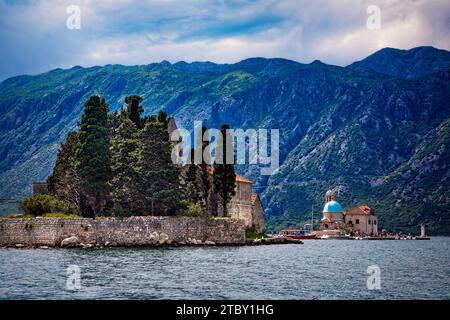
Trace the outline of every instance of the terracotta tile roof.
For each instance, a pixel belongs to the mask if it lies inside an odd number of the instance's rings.
[[[345,212],[345,214],[360,215],[375,215],[375,211],[367,205],[362,205],[355,208],[349,210]]]
[[[253,182],[247,179],[242,176],[238,175],[236,175],[236,182],[241,182],[246,183],[253,184]]]
[[[236,175],[235,181],[238,182],[253,184],[253,182],[249,180],[244,177],[237,174]],[[210,174],[213,174],[214,170],[214,168],[212,167],[208,167],[207,170]]]

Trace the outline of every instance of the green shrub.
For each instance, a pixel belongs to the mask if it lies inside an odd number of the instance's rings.
[[[251,228],[247,228],[246,231],[246,239],[251,240],[259,239],[264,238],[270,238],[270,237],[264,234],[257,233],[255,230]]]
[[[9,219],[20,218],[34,218],[34,216],[30,215],[26,215],[14,214],[10,214],[5,217]]]
[[[194,203],[189,203],[187,206],[186,212],[186,216],[193,217],[204,217],[205,215],[205,213],[202,206],[201,205],[197,203],[193,204]]]
[[[41,216],[45,214],[55,213],[62,214],[76,214],[77,210],[70,204],[66,202],[57,199],[48,195],[44,195],[38,194],[29,197],[20,202],[19,209],[23,211],[25,215],[37,216]]]
[[[183,199],[183,200],[180,201],[178,207],[183,210],[187,210],[190,203],[189,202],[189,201]]]
[[[56,212],[52,213],[47,213],[42,215],[41,217],[46,218],[79,218],[79,215],[75,214],[71,214],[60,212]]]

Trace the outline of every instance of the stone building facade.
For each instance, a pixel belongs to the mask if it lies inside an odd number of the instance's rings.
[[[355,233],[363,235],[378,235],[378,218],[374,210],[367,205],[362,205],[344,212],[346,226],[350,229]]]
[[[263,207],[258,194],[252,191],[252,182],[242,176],[236,175],[236,193],[228,205],[228,212],[231,217],[235,218],[244,219],[246,227],[254,229],[257,233],[262,233],[265,228]]]
[[[33,195],[40,194],[48,194],[48,190],[47,183],[45,182],[33,182],[32,191],[33,189]]]

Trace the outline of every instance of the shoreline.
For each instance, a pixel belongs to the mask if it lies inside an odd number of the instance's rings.
[[[88,244],[80,243],[72,245],[61,246],[33,245],[27,245],[19,243],[5,246],[0,246],[0,249],[96,249],[119,248],[135,248],[139,249],[154,248],[175,248],[198,247],[235,247],[258,246],[278,245],[295,244],[304,244],[304,241],[286,238],[264,238],[262,239],[246,239],[244,243],[217,243],[210,241],[203,242],[198,240],[192,239],[187,242],[160,243],[137,245],[119,245],[112,243],[98,244],[100,243],[92,244],[93,243]]]
[[[98,247],[130,247],[174,245],[242,245],[246,244],[245,231],[245,223],[242,219],[224,218],[197,218],[181,216],[140,216],[123,219],[107,218],[16,218],[0,220],[0,247],[83,247],[89,248]]]

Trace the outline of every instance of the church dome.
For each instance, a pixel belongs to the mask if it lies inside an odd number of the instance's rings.
[[[326,203],[323,210],[324,213],[342,213],[343,211],[342,206],[336,201],[330,201]]]

